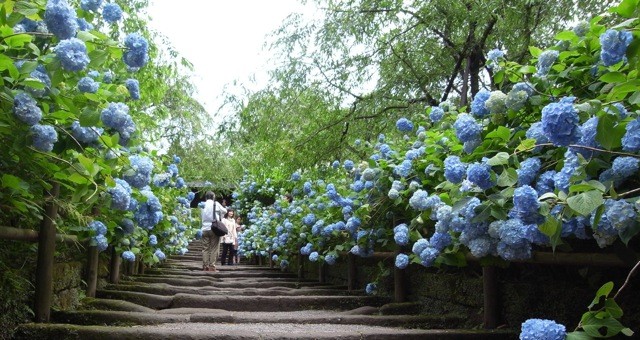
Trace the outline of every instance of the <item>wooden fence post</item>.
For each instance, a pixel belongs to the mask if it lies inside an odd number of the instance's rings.
[[[326,263],[323,261],[322,260],[319,264],[318,271],[319,269],[318,276],[318,282],[321,283],[326,283]]]
[[[145,265],[143,261],[141,260],[140,260],[138,268],[138,273],[140,274],[144,274],[145,270]]]
[[[35,299],[34,307],[35,321],[39,323],[50,321],[50,310],[52,297],[53,281],[53,271],[56,236],[56,229],[55,220],[57,216],[58,207],[55,201],[59,194],[60,187],[59,183],[54,182],[50,191],[45,194],[45,214],[41,223],[39,234],[36,276]]]
[[[304,279],[305,274],[304,271],[304,256],[300,254],[298,254],[297,257],[297,274],[298,280],[300,280]]]
[[[405,302],[407,294],[406,289],[407,291],[407,275],[405,269],[400,269],[395,266],[395,261],[393,262],[394,276],[394,298],[395,302]],[[399,248],[395,253],[397,257],[397,255],[402,253],[402,248]]]
[[[348,283],[347,281],[348,289],[349,291],[353,291],[356,290],[357,282],[357,276],[356,257],[353,253],[348,253],[347,257],[348,263]]]
[[[89,246],[88,251],[87,276],[87,284],[86,297],[95,297],[97,285],[98,268],[99,258],[99,252],[96,246]]]
[[[497,268],[493,266],[483,266],[483,287],[484,309],[484,319],[483,326],[487,329],[495,329],[498,324],[499,315],[498,304],[498,289]]]
[[[110,283],[116,284],[119,282],[120,276],[120,268],[122,260],[122,259],[119,255],[118,257],[117,251],[115,246],[112,246],[111,249],[110,274]]]
[[[269,259],[268,257],[269,264],[269,268],[273,269],[274,268],[273,253],[274,252],[269,252]]]

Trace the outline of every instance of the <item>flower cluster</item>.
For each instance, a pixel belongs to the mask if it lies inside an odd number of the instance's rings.
[[[142,67],[147,63],[149,58],[148,53],[148,42],[144,37],[137,33],[133,33],[128,35],[125,39],[125,45],[126,49],[123,54],[123,60],[127,66],[133,68],[138,69]]]
[[[605,66],[609,66],[614,65],[623,60],[627,49],[633,39],[632,33],[627,31],[618,31],[610,29],[600,36],[600,41],[602,48],[600,56],[601,60]]]
[[[74,8],[70,6],[67,0],[50,0],[47,2],[44,20],[49,31],[55,35],[60,39],[67,39],[75,37],[78,27],[76,13]]]
[[[85,43],[81,40],[76,38],[71,38],[60,41],[55,48],[55,54],[60,61],[63,69],[74,72],[83,70],[88,65],[90,61]]]
[[[101,112],[101,119],[104,125],[115,130],[119,133],[121,140],[121,144],[125,144],[136,130],[135,124],[129,114],[129,107],[123,103],[109,103],[108,107]]]

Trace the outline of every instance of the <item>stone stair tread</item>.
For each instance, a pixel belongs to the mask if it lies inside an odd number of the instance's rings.
[[[179,293],[184,293],[202,295],[216,295],[214,294],[227,295],[258,296],[259,295],[284,296],[321,295],[326,295],[330,292],[333,295],[364,295],[360,293],[353,294],[345,290],[330,290],[319,288],[314,288],[306,287],[300,288],[284,287],[250,288],[216,287],[196,287],[176,286],[165,283],[137,284],[127,283],[129,284],[109,284],[103,288],[107,290],[139,292],[165,296],[172,295]]]
[[[64,324],[33,324],[22,324],[18,330],[18,336],[35,340],[42,339],[89,339],[93,340],[112,339],[134,339],[138,340],[153,339],[264,339],[399,339],[405,340],[418,339],[511,339],[518,334],[509,330],[467,330],[435,329],[430,330],[416,329],[406,329],[395,327],[385,327],[365,325],[278,323],[251,323],[247,324],[219,323],[166,323],[162,324],[131,327],[87,326]]]

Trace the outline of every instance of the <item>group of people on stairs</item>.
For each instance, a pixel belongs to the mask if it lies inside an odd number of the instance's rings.
[[[238,256],[237,252],[238,244],[238,235],[242,229],[241,216],[235,216],[235,212],[231,208],[227,208],[226,204],[216,201],[215,195],[211,190],[205,193],[205,203],[201,213],[201,219],[202,223],[201,227],[202,233],[203,251],[203,271],[217,271],[216,266],[220,249],[220,244],[222,244],[222,252],[221,265],[232,265],[238,263]],[[213,233],[211,229],[211,224],[214,219],[221,220],[227,228],[228,232],[225,236],[218,236]]]

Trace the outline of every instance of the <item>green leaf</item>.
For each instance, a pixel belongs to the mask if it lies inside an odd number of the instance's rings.
[[[624,82],[627,80],[625,74],[620,72],[610,72],[603,75],[598,79],[601,81],[607,83],[619,83]]]
[[[520,152],[522,151],[526,151],[530,150],[534,148],[536,144],[536,140],[534,139],[525,139],[520,143],[516,149],[516,151]]]
[[[578,37],[575,33],[575,32],[569,30],[567,31],[563,31],[557,34],[556,33],[555,39],[558,40],[562,41],[567,40],[573,40],[578,38]]]
[[[8,188],[16,190],[21,190],[21,188],[20,184],[22,181],[20,178],[9,174],[3,174],[2,177],[2,187],[4,188]]]
[[[502,139],[503,141],[508,142],[510,136],[511,130],[503,126],[499,126],[494,130],[490,132],[486,135],[486,138],[498,139]]]
[[[100,114],[98,111],[90,109],[91,108],[85,108],[79,118],[80,125],[86,127],[95,126],[99,124],[100,120]]]
[[[65,178],[65,179],[74,183],[83,185],[88,183],[89,182],[86,177],[81,175],[78,173],[73,173]]]
[[[623,0],[619,5],[610,9],[610,12],[619,14],[621,16],[625,18],[631,18],[634,16],[634,12],[638,4],[638,0]]]
[[[616,319],[610,317],[606,318],[598,318],[596,312],[586,312],[581,321],[582,327],[587,334],[592,336],[601,338],[604,337],[611,337],[616,335],[626,328]],[[605,330],[604,334],[599,331]]]
[[[512,168],[508,168],[500,174],[497,180],[497,185],[501,187],[509,187],[514,185],[517,183],[518,179],[517,171],[516,170]]]
[[[568,333],[567,332],[565,340],[593,340],[594,338],[586,333],[581,331],[576,331]]]
[[[614,284],[611,280],[601,286],[596,293],[595,297],[592,301],[588,308],[592,308],[599,303],[601,298],[603,297],[607,297],[611,292],[613,290]]]
[[[623,316],[623,311],[615,301],[613,298],[607,298],[605,302],[605,311],[608,312],[611,317],[615,318],[619,318]]]
[[[529,46],[529,51],[533,57],[538,57],[542,52],[542,50],[541,49],[534,46]]]
[[[636,223],[632,225],[627,227],[620,231],[619,232],[619,236],[622,242],[627,246],[630,239],[637,235],[640,231],[640,224]]]
[[[567,202],[570,208],[583,216],[587,216],[604,203],[603,193],[597,190],[591,190],[568,198]]]
[[[504,152],[499,152],[493,157],[487,161],[487,164],[492,165],[490,166],[504,165],[508,164],[509,159],[510,155],[508,153]]]
[[[596,135],[596,139],[605,149],[610,150],[617,148],[621,146],[621,140],[626,132],[625,126],[622,124],[617,124],[617,118],[613,115],[606,114],[598,118],[598,123]]]

